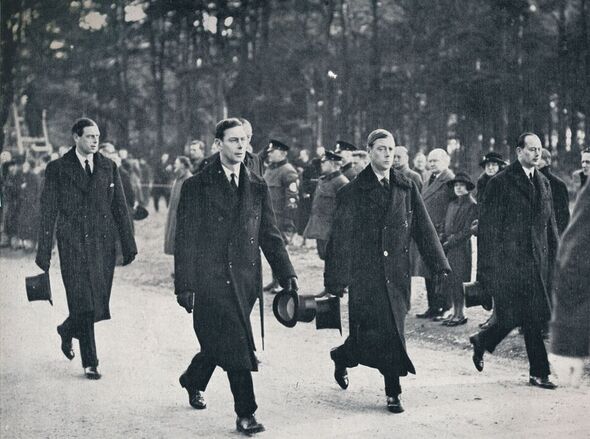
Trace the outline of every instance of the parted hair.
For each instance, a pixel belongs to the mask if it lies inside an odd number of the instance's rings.
[[[176,159],[187,169],[191,167],[191,163],[188,157],[184,156],[178,156]]]
[[[531,132],[524,132],[517,138],[516,148],[524,148],[526,139],[529,136],[537,136],[535,133]]]
[[[367,139],[367,145],[370,149],[371,148],[377,140],[390,137],[393,139],[393,134],[388,131],[384,129],[376,129],[370,133]]]
[[[72,127],[72,131],[71,129],[72,134],[75,134],[79,136],[82,136],[84,129],[89,126],[98,126],[96,122],[89,118],[83,117],[78,119],[77,119]]]
[[[226,130],[239,126],[243,125],[239,119],[235,118],[227,118],[229,119],[224,119],[220,121],[216,124],[215,131],[215,138],[218,139],[223,140],[224,134]]]

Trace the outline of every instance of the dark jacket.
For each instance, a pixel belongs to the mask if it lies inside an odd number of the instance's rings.
[[[452,270],[450,277],[454,277],[461,282],[469,282],[471,278],[472,263],[471,226],[472,222],[477,218],[477,204],[470,194],[456,198],[450,203],[446,214],[444,232],[442,238],[443,248],[445,251]]]
[[[181,176],[176,178],[173,184],[171,191],[168,213],[164,237],[164,253],[168,255],[174,255],[174,246],[176,231],[177,210],[180,198],[181,188],[185,181],[192,176],[191,170],[187,170],[186,173]]]
[[[487,174],[484,171],[479,177],[476,184],[476,200],[478,204],[482,202],[485,191],[488,182],[489,182],[492,177]]]
[[[562,237],[557,255],[553,288],[553,305],[551,340],[551,351],[556,354],[564,356],[585,357],[590,356],[590,235],[590,184],[586,183],[578,197],[573,212],[570,224],[566,229]]]
[[[346,185],[350,181],[339,171],[320,177],[318,184],[315,191],[310,218],[303,234],[304,238],[328,240],[332,225],[336,208],[336,196],[339,189]]]
[[[31,240],[35,241],[37,239],[38,231],[39,210],[40,188],[40,178],[31,171],[21,174],[20,186],[18,193],[18,209],[17,236],[21,239]]]
[[[341,171],[344,176],[350,181],[352,181],[357,176],[359,172],[358,168],[354,166],[355,165],[351,162],[350,162],[343,166],[342,165]]]
[[[50,262],[54,230],[56,234],[63,282],[65,287],[70,315],[74,316],[84,313],[93,312],[95,322],[110,318],[109,303],[115,263],[115,241],[119,235],[124,259],[136,254],[137,250],[131,228],[131,223],[118,170],[114,162],[100,154],[94,154],[94,169],[91,177],[87,176],[72,147],[63,157],[51,162],[47,165],[44,188],[41,198],[41,217],[36,262],[41,268],[48,267]]]
[[[553,213],[550,183],[540,172],[535,171],[534,186],[529,180],[519,162],[516,161],[497,174],[488,183],[480,210],[478,241],[478,279],[494,298],[498,321],[508,326],[519,326],[526,317],[541,322],[547,321],[549,317],[549,297],[550,271],[554,261],[557,238],[557,232]]]
[[[294,167],[284,159],[283,161],[275,163],[271,163],[265,171],[263,176],[269,189],[272,202],[272,206],[277,220],[278,226],[281,231],[294,231],[295,227],[294,222],[296,210],[298,206],[299,189],[298,174]]]
[[[263,179],[250,171],[242,163],[238,188],[239,202],[234,207],[230,201],[232,196],[231,187],[222,168],[220,158],[216,159],[196,175],[185,181],[182,187],[177,213],[175,248],[175,293],[195,292],[194,317],[194,327],[202,352],[215,364],[227,370],[256,370],[255,347],[249,316],[257,298],[261,299],[262,289],[260,248],[262,250],[274,273],[281,282],[295,274],[274,218],[268,188]]]
[[[420,192],[422,192],[423,186],[423,182],[421,174],[413,170],[406,164],[400,170],[401,174],[403,175],[411,180],[415,183],[418,188]]]
[[[385,371],[392,369],[401,375],[414,372],[414,368],[405,350],[405,317],[410,307],[410,270],[409,251],[410,239],[415,240],[423,257],[434,273],[450,269],[433,225],[428,215],[416,185],[395,170],[390,170],[390,192],[383,188],[369,165],[351,182],[339,191],[335,219],[327,248],[324,281],[327,292],[349,286],[349,317],[350,339],[354,340],[359,363]],[[399,337],[403,350],[402,364],[394,364],[396,356],[392,350],[394,337]]]
[[[257,175],[262,176],[264,172],[264,166],[262,158],[257,154],[246,151],[245,157],[243,162],[246,167]],[[217,152],[205,158],[200,161],[197,171],[199,172],[214,161],[219,157],[219,152]],[[192,174],[197,174],[194,170]]]
[[[551,172],[550,166],[547,166],[540,170],[549,181],[553,199],[553,205],[556,223],[559,235],[563,233],[568,224],[570,218],[569,203],[569,195],[566,183],[560,178]]]

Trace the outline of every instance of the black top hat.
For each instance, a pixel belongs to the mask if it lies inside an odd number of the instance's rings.
[[[288,151],[290,149],[289,146],[277,140],[271,139],[267,148],[267,151],[276,150]]]
[[[327,150],[326,150],[324,155],[321,160],[324,161],[341,161],[342,159],[342,157],[334,152]]]
[[[339,329],[341,335],[342,333],[340,310],[340,299],[336,296],[329,296],[329,297],[316,300],[316,329],[324,329],[328,328],[333,329]]]
[[[356,146],[350,143],[341,140],[337,140],[336,145],[335,152],[344,151],[354,151],[358,149]]]
[[[448,187],[453,187],[455,183],[462,183],[466,184],[468,192],[474,189],[475,187],[470,177],[467,173],[463,172],[458,172],[455,177],[455,178],[447,182]]]
[[[135,208],[133,215],[133,219],[139,221],[145,219],[149,214],[147,210],[143,207],[143,206],[139,205]]]
[[[290,328],[295,326],[297,322],[310,322],[316,317],[316,302],[314,296],[299,295],[294,291],[281,290],[275,297],[273,301],[273,312],[278,321],[285,326]]]
[[[481,168],[485,167],[486,163],[491,162],[495,162],[501,165],[501,166],[505,166],[506,164],[501,154],[496,152],[490,152],[484,156],[479,164]]]
[[[38,275],[25,278],[27,297],[29,301],[48,300],[53,307],[50,283],[49,278],[48,272],[43,273]]]
[[[492,297],[483,289],[478,281],[474,281],[476,282],[463,283],[463,287],[465,298],[465,307],[482,306],[486,310],[491,310],[493,306]]]

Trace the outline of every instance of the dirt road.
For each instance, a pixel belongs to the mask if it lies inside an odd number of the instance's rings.
[[[178,386],[178,377],[198,348],[192,329],[192,318],[177,305],[170,289],[161,286],[168,283],[171,260],[155,258],[156,239],[165,213],[160,213],[138,230],[138,245],[143,251],[133,266],[117,269],[111,304],[113,319],[96,325],[97,348],[103,380],[95,382],[84,379],[78,356],[71,363],[61,354],[56,327],[68,314],[57,264],[50,271],[55,301],[54,308],[45,303],[28,304],[24,290],[24,276],[36,273],[32,256],[18,255],[0,255],[0,438],[132,438],[239,437],[235,430],[232,398],[226,376],[221,370],[216,371],[206,393],[208,409],[197,412],[188,406],[185,391]],[[590,389],[587,382],[581,389],[540,390],[527,385],[527,365],[521,358],[514,360],[488,355],[484,373],[475,372],[465,341],[446,343],[423,340],[417,330],[409,338],[408,349],[419,374],[402,379],[405,414],[393,415],[385,410],[382,378],[376,370],[360,367],[350,370],[350,388],[343,392],[333,380],[329,349],[344,341],[336,330],[316,331],[313,324],[299,324],[291,330],[280,326],[273,317],[267,297],[266,312],[266,350],[259,353],[262,368],[254,376],[258,406],[257,417],[268,429],[260,438],[394,437],[398,438],[523,437],[588,437],[590,430]],[[301,275],[312,263],[295,251],[294,258],[304,288],[313,288]],[[260,349],[258,317],[256,310],[251,318]],[[410,319],[409,327],[424,326]]]

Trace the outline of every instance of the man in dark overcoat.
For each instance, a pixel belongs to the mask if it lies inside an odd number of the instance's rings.
[[[428,180],[424,182],[422,193],[423,200],[431,220],[439,236],[441,236],[444,230],[444,224],[447,208],[453,196],[446,183],[455,177],[453,172],[449,168],[450,158],[445,150],[439,148],[431,151],[428,155],[428,160],[430,171],[430,175]],[[444,295],[441,290],[441,286],[437,281],[437,277],[432,274],[422,259],[419,259],[417,273],[418,276],[424,277],[427,291],[428,308],[425,312],[415,315],[419,318],[427,318],[440,319],[446,311],[450,308],[451,304]]]
[[[549,378],[550,370],[542,335],[542,331],[550,317],[549,276],[554,262],[557,240],[557,232],[553,211],[550,183],[535,167],[540,160],[542,145],[539,137],[532,133],[524,133],[519,137],[516,148],[517,160],[491,179],[488,184],[480,211],[478,239],[478,279],[483,288],[494,297],[497,321],[470,338],[474,348],[473,361],[479,371],[483,370],[483,357],[485,350],[492,353],[496,346],[516,327],[522,327],[529,361],[530,384],[549,389],[556,388]]]
[[[200,410],[206,407],[203,395],[214,369],[220,365],[227,373],[234,400],[234,407],[238,417],[236,423],[238,431],[250,434],[264,430],[254,417],[257,407],[254,394],[251,372],[257,370],[254,340],[249,317],[256,299],[261,299],[261,248],[282,286],[290,290],[298,290],[295,274],[274,217],[268,188],[263,179],[252,172],[243,164],[247,143],[242,123],[237,119],[227,119],[219,122],[216,127],[215,142],[220,152],[216,159],[196,175],[186,180],[182,187],[178,208],[174,257],[175,261],[175,291],[179,304],[191,312],[194,303],[194,327],[201,349],[179,380],[181,385],[188,391],[190,405]]]
[[[334,377],[342,389],[348,386],[347,368],[362,364],[379,370],[384,375],[388,409],[396,414],[403,411],[399,397],[401,392],[399,377],[416,372],[405,348],[404,326],[406,314],[410,307],[410,270],[409,253],[410,239],[414,240],[433,274],[442,274],[450,270],[440,242],[415,184],[395,170],[391,169],[395,144],[392,134],[380,128],[369,135],[367,144],[371,163],[351,182],[339,191],[335,219],[327,249],[324,282],[327,293],[341,296],[347,286],[349,290],[349,335],[344,344],[330,352],[335,365]]]
[[[350,181],[341,173],[340,168],[342,159],[341,156],[331,151],[326,151],[326,154],[321,158],[322,175],[315,190],[310,218],[303,235],[306,239],[316,239],[318,254],[321,260],[325,260],[326,247],[331,230],[336,208],[336,197],[339,190]]]
[[[73,359],[72,338],[78,338],[80,345],[80,353],[86,377],[90,379],[100,379],[94,333],[94,322],[110,319],[109,303],[116,258],[115,243],[118,236],[121,243],[124,265],[131,263],[137,254],[137,250],[119,173],[115,163],[97,152],[100,132],[95,122],[87,118],[81,118],[76,121],[72,129],[75,145],[62,157],[47,164],[44,187],[41,198],[40,225],[36,263],[44,271],[49,271],[54,231],[57,238],[61,272],[68,302],[69,316],[57,329],[62,341],[61,348],[66,358]]]
[[[578,386],[584,371],[584,359],[590,356],[590,288],[590,184],[586,183],[579,195],[573,210],[571,222],[562,237],[557,255],[555,274],[553,285],[553,308],[551,326],[551,352],[555,355],[551,358],[551,362],[561,382]]]
[[[551,152],[543,147],[542,156],[539,162],[538,168],[545,177],[549,180],[551,188],[554,212],[557,228],[560,236],[564,232],[570,219],[569,202],[569,194],[567,186],[563,180],[553,173],[551,167],[552,159]]]

